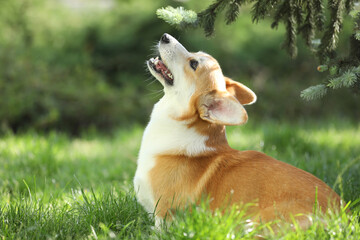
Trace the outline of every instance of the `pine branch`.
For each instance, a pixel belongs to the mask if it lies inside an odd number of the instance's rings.
[[[253,2],[251,13],[253,22],[257,22],[267,16],[272,16],[273,20],[271,27],[276,29],[281,21],[283,22],[286,28],[285,38],[282,47],[288,52],[291,57],[295,57],[297,53],[296,39],[299,34],[303,37],[308,47],[312,50],[316,49],[321,64],[318,68],[319,72],[328,71],[331,77],[326,83],[311,87],[302,91],[301,96],[305,99],[309,100],[319,98],[325,95],[329,89],[336,89],[342,87],[349,87],[360,90],[360,72],[358,67],[360,64],[360,12],[351,11],[354,7],[355,0],[248,0],[216,0],[203,11],[197,14],[192,11],[185,10],[181,7],[176,9],[169,7],[157,11],[158,16],[171,24],[181,28],[190,26],[195,27],[201,26],[204,30],[206,36],[211,36],[214,32],[215,21],[221,11],[225,10],[225,21],[227,25],[233,22],[238,18],[240,11],[240,7],[247,2]],[[347,57],[341,59],[335,57],[339,35],[342,29],[343,18],[345,14],[351,15],[354,20],[354,31],[350,39],[350,51]],[[326,2],[330,13],[330,18],[326,27],[325,25],[325,17],[324,2]],[[316,34],[323,32],[321,39],[314,39]]]
[[[181,8],[176,9],[169,7],[158,10],[158,16],[173,25],[183,28],[189,26],[195,27],[199,25],[204,29],[206,36],[211,36],[214,32],[215,21],[219,13],[225,9],[226,25],[234,22],[238,17],[241,5],[248,1],[254,2],[252,9],[252,21],[257,22],[262,19],[267,15],[273,15],[273,21],[271,28],[276,28],[281,20],[286,25],[286,33],[283,45],[291,57],[295,57],[297,53],[296,39],[298,34],[301,34],[305,40],[308,47],[312,48],[312,41],[316,32],[324,28],[325,17],[323,0],[216,0],[203,11],[199,13],[195,16],[194,12],[190,12]],[[329,57],[336,48],[339,34],[340,33],[345,9],[351,9],[354,4],[354,0],[328,0],[328,5],[331,15],[331,20],[324,33],[318,48],[318,56],[322,63]],[[360,40],[360,29],[355,36]]]
[[[251,11],[253,18],[252,16],[252,21],[257,23],[259,20],[264,19],[265,16],[278,4],[278,0],[252,0],[252,2],[256,2],[253,6]]]
[[[214,31],[215,20],[217,16],[218,13],[222,11],[230,0],[218,0],[212,4],[205,10],[197,14],[200,21],[201,26],[204,28],[205,34],[208,37],[212,35],[213,35]]]
[[[257,23],[260,19],[263,19],[267,12],[268,6],[268,1],[264,0],[257,0],[255,4],[253,6],[252,10],[252,14],[253,16],[252,21]]]
[[[215,12],[211,12],[205,16],[204,17],[202,22],[204,29],[206,37],[213,35],[214,31],[215,20],[216,18],[216,14]]]
[[[358,77],[360,74],[360,67],[353,67],[345,72],[339,76],[335,78],[329,80],[329,83],[326,85],[329,87],[336,89],[343,87],[347,87],[347,88],[351,87],[355,84],[358,79]]]
[[[313,2],[314,1],[307,1],[306,9],[307,13],[306,17],[304,21],[304,24],[299,28],[299,32],[303,34],[302,35],[305,41],[307,46],[311,49],[313,48],[312,45],[313,47],[312,41],[315,35],[315,20],[314,22],[315,16]]]
[[[354,36],[356,40],[360,41],[360,11],[358,12],[356,12],[350,15],[354,18]]]
[[[356,74],[350,71],[348,71],[336,78],[330,79],[328,84],[327,85],[327,86],[332,88],[333,89],[337,89],[343,87],[350,87],[356,82],[357,78]]]
[[[329,6],[331,14],[331,19],[330,23],[321,40],[321,43],[319,47],[318,55],[321,62],[324,62],[327,56],[329,56],[331,52],[335,50],[338,42],[338,36],[342,26],[344,7],[344,0],[329,0]]]
[[[286,34],[284,43],[283,43],[282,47],[286,49],[289,54],[292,58],[295,58],[297,54],[296,38],[297,34],[296,25],[297,25],[296,21],[294,1],[296,0],[288,0],[287,3],[287,14],[285,19],[286,27]]]
[[[280,6],[278,6],[275,13],[273,18],[274,20],[272,24],[271,23],[271,28],[277,28],[280,21],[280,19],[281,21],[286,14],[287,16],[288,4],[288,0],[283,0]]]
[[[315,16],[315,24],[317,28],[318,31],[322,31],[324,29],[325,21],[325,17],[323,1],[321,0],[314,0],[313,3],[314,10]]]
[[[318,84],[320,85],[312,86],[302,91],[300,96],[304,99],[308,101],[322,98],[324,96],[327,94],[327,87],[323,84]]]
[[[174,26],[180,27],[180,26],[184,27],[187,25],[195,25],[197,22],[197,15],[194,11],[188,10],[186,10],[182,7],[174,8],[170,6],[167,6],[169,7],[158,9],[156,12],[157,16],[167,22],[171,25],[176,25]]]
[[[346,0],[345,5],[346,12],[349,14],[352,10],[354,8],[355,0]]]
[[[226,14],[226,24],[228,25],[235,21],[237,18],[240,12],[240,8],[241,4],[245,1],[241,0],[232,0],[229,4]]]
[[[297,25],[300,26],[303,22],[303,13],[301,1],[293,1],[293,6],[292,6],[294,13]]]

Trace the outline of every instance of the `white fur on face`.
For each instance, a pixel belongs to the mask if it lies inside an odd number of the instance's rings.
[[[177,98],[180,102],[177,104],[187,104],[183,100],[190,100],[189,96],[191,97],[195,90],[195,85],[192,85],[190,81],[186,81],[186,76],[184,70],[185,64],[189,64],[187,58],[191,57],[191,53],[186,50],[176,39],[170,36],[170,43],[164,44],[160,43],[158,47],[159,52],[162,59],[165,64],[171,71],[174,77],[174,86],[169,86],[163,83],[165,95],[172,95],[171,98]],[[163,80],[159,82],[163,82]]]

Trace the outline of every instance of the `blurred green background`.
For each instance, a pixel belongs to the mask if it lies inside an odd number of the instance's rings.
[[[13,0],[0,2],[0,131],[5,132],[11,130],[16,132],[29,129],[44,130],[57,129],[76,134],[85,129],[94,128],[105,131],[135,123],[146,124],[153,105],[161,96],[161,85],[152,79],[145,66],[145,61],[154,54],[153,47],[163,33],[167,32],[174,36],[190,51],[204,51],[214,56],[222,66],[224,74],[249,86],[258,95],[258,101],[254,105],[247,107],[250,118],[298,121],[303,119],[346,118],[356,122],[360,118],[359,97],[346,90],[341,90],[329,94],[322,100],[306,102],[300,98],[300,91],[311,85],[319,83],[326,78],[326,74],[316,72],[317,62],[301,41],[299,41],[299,56],[294,61],[280,48],[283,38],[284,29],[272,30],[270,26],[271,22],[266,20],[258,24],[251,23],[250,7],[243,7],[237,22],[227,27],[221,16],[217,23],[215,36],[209,39],[205,38],[201,29],[182,32],[178,31],[156,17],[155,9],[169,5],[182,6],[198,11],[207,7],[212,1],[114,0]],[[340,49],[346,53],[347,32],[352,26],[345,23],[345,32],[340,42]]]
[[[228,27],[221,16],[217,19],[215,36],[207,39],[201,29],[196,30],[178,31],[155,16],[156,9],[170,5],[176,7],[181,5],[198,12],[206,8],[212,0],[150,0],[0,0],[0,220],[0,239],[88,239],[93,238],[142,239],[157,238],[158,231],[153,231],[153,220],[137,203],[132,190],[132,183],[142,134],[154,103],[162,96],[162,87],[147,71],[145,61],[154,55],[154,47],[164,32],[174,35],[189,51],[204,51],[214,56],[222,67],[224,74],[249,86],[259,97],[254,105],[246,106],[250,121],[245,127],[229,127],[227,132],[230,145],[236,149],[258,150],[314,174],[336,190],[345,200],[359,203],[360,156],[360,102],[358,97],[346,89],[328,93],[322,100],[307,102],[300,98],[301,90],[325,80],[327,73],[318,73],[316,60],[299,40],[299,56],[293,61],[281,47],[284,29],[272,30],[270,21],[266,19],[258,24],[251,23],[250,6],[243,7],[238,20]],[[341,239],[359,235],[357,225],[344,226],[347,218],[342,218],[342,224],[336,219],[326,222],[326,226],[314,224],[321,231],[327,230],[327,238]],[[346,22],[340,41],[340,52],[346,53],[348,37],[352,26]],[[161,239],[173,239],[186,231],[180,221],[178,229],[162,232]],[[219,237],[223,228],[214,217],[217,226],[197,224],[208,237],[207,229],[212,229]],[[308,239],[325,238],[307,230]],[[203,221],[189,215],[190,222]]]

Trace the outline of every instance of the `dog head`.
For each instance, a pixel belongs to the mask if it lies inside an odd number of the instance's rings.
[[[161,38],[158,44],[158,50],[161,57],[152,58],[147,61],[148,68],[154,77],[158,79],[164,88],[165,96],[164,94],[165,101],[171,110],[169,113],[174,119],[183,120],[192,118],[196,115],[205,121],[216,124],[225,125],[238,125],[246,123],[247,119],[247,113],[242,105],[253,104],[256,100],[256,96],[253,91],[248,88],[244,85],[224,76],[218,63],[213,57],[203,52],[192,53],[187,51],[177,40],[170,35],[165,33]]]

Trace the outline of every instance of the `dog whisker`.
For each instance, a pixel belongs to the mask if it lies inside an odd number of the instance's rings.
[[[152,91],[149,93],[148,93],[144,95],[154,98],[152,99],[159,99],[163,93],[163,91],[161,88],[160,90]]]

